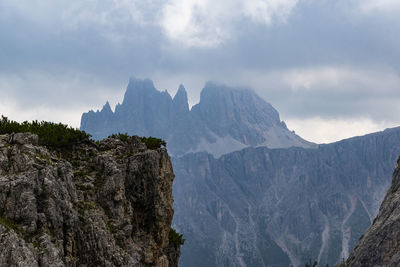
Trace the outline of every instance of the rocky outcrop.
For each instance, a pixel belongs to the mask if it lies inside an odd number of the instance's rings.
[[[374,220],[372,224],[361,238],[356,247],[345,263],[338,266],[352,266],[356,267],[369,266],[389,266],[393,267],[400,266],[400,183],[400,157],[393,174],[392,184],[387,193],[380,208],[377,216]]]
[[[175,211],[173,226],[186,237],[185,245],[182,249],[181,266],[290,266],[302,266],[311,259],[319,261],[319,266],[332,265],[347,257],[357,243],[360,237],[372,222],[390,183],[394,165],[400,153],[400,127],[360,137],[353,138],[326,145],[321,145],[316,149],[291,148],[287,149],[250,148],[224,155],[217,159],[206,153],[195,153],[172,159],[176,178],[174,185]]]
[[[101,111],[84,113],[81,120],[81,129],[93,135],[94,139],[100,139],[119,132],[143,136],[154,136],[166,140],[169,152],[175,156],[182,155],[189,152],[205,151],[218,157],[224,154],[251,146],[266,146],[272,148],[279,148],[295,146],[300,147],[313,147],[315,144],[310,143],[288,130],[284,122],[280,121],[279,113],[269,104],[250,90],[246,89],[230,88],[226,86],[210,82],[206,84],[201,93],[200,102],[189,110],[187,94],[185,88],[181,85],[173,99],[166,91],[160,92],[154,86],[151,80],[143,80],[131,78],[122,103],[117,105],[113,113],[107,103]]]
[[[72,150],[53,151],[38,145],[38,136],[27,133],[0,135],[0,266],[177,266],[181,245],[170,239],[170,228],[173,215],[172,186],[174,175],[169,157],[165,148],[150,150],[136,137],[130,137],[124,140],[109,138],[96,143],[75,145]]]

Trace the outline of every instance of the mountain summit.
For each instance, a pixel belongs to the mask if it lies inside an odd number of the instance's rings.
[[[135,135],[160,137],[167,141],[169,151],[174,155],[182,155],[189,152],[205,151],[217,156],[251,146],[266,146],[270,148],[282,148],[295,146],[302,147],[311,147],[315,144],[310,143],[288,130],[284,122],[280,120],[279,114],[272,106],[250,90],[246,89],[232,88],[216,83],[208,82],[202,90],[199,103],[189,109],[187,93],[182,84],[173,99],[167,91],[161,92],[157,90],[151,80],[131,78],[122,103],[117,105],[113,113],[107,103],[102,110],[96,112],[92,111],[82,114],[81,129],[91,134],[97,139],[101,139],[113,133],[120,132]]]

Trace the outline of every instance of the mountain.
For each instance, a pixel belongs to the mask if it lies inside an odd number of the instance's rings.
[[[151,135],[164,138],[171,153],[176,179],[174,184],[175,210],[173,225],[186,239],[179,266],[286,266],[290,264],[300,266],[312,259],[323,265],[336,263],[347,257],[377,213],[379,206],[390,183],[391,172],[400,152],[400,128],[389,129],[381,132],[325,145],[317,145],[307,142],[288,130],[273,107],[249,90],[230,88],[216,83],[207,83],[200,95],[200,102],[189,109],[186,90],[181,85],[173,99],[167,92],[158,92],[150,80],[131,79],[122,104],[118,104],[113,112],[107,103],[101,111],[91,111],[82,115],[81,129],[93,134],[95,138],[101,138],[115,132],[126,132],[139,135]]]
[[[174,176],[170,159],[165,148],[148,150],[139,138],[130,137],[125,140],[110,138],[98,142],[75,144],[71,149],[54,150],[38,145],[41,141],[36,134],[25,133],[0,135],[0,266],[165,266],[177,266],[180,252],[180,238],[171,228],[173,212],[172,184]]]
[[[400,166],[400,157],[396,165],[392,180],[392,184],[385,197],[379,210],[377,217],[373,220],[373,224],[368,229],[360,239],[354,250],[346,261],[340,265],[344,267],[349,266],[359,267],[366,266],[400,266],[400,222],[399,218],[400,214]]]
[[[224,154],[251,146],[266,146],[272,148],[278,148],[295,146],[306,147],[312,147],[316,145],[306,141],[287,129],[285,123],[281,121],[278,112],[268,103],[249,90],[245,89],[229,88],[223,85],[209,82],[205,86],[200,95],[200,102],[189,110],[187,94],[185,88],[181,85],[173,99],[167,91],[161,92],[156,89],[150,79],[143,80],[131,78],[128,85],[122,104],[118,104],[113,113],[107,101],[101,111],[84,113],[81,120],[81,129],[93,135],[94,139],[102,139],[113,133],[119,132],[142,136],[153,136],[161,138],[167,141],[169,153],[175,156],[182,155],[189,152],[196,152],[205,151],[218,157]]]
[[[185,237],[186,241],[182,251],[180,266],[287,266],[291,263],[295,266],[303,266],[309,259],[316,260],[323,266],[336,263],[347,256],[377,213],[379,206],[390,183],[391,174],[397,158],[400,154],[400,127],[361,137],[357,137],[326,145],[320,145],[315,149],[296,148],[278,149],[269,149],[265,147],[249,148],[224,155],[217,159],[206,153],[194,153],[172,159],[177,181],[174,185],[175,213],[173,224]]]

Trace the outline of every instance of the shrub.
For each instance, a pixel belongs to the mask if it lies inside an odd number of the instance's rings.
[[[181,238],[183,237],[183,235],[176,232],[176,230],[171,227],[170,229],[169,236],[169,242],[179,246],[184,244],[185,239]]]
[[[21,123],[14,121],[10,120],[6,117],[2,116],[0,122],[0,134],[8,134],[22,132],[20,133],[28,132],[39,135],[39,144],[42,145],[54,148],[69,148],[78,143],[90,142],[91,135],[87,134],[87,133],[60,123],[44,122],[46,121],[39,122],[36,120],[31,122],[25,121]]]
[[[113,134],[109,136],[108,137],[108,138],[112,138],[122,140],[120,141],[126,142],[128,139],[129,135],[127,133],[121,134],[123,133],[119,133],[117,134]]]
[[[309,262],[305,264],[305,267],[315,267],[319,264],[318,263],[317,261],[312,262],[310,258],[309,261]]]
[[[166,141],[163,140],[158,138],[153,137],[149,136],[151,137],[140,137],[140,140],[145,144],[148,149],[156,149],[161,148],[161,146],[167,147],[166,146]]]
[[[141,140],[140,141],[144,143],[148,149],[157,149],[162,147],[162,146],[166,147],[166,141],[163,140],[158,138],[153,137],[149,136],[151,137],[137,137]],[[121,134],[123,133],[119,133],[108,136],[108,138],[112,138],[121,140],[121,141],[125,142],[128,140],[129,136],[127,133]]]

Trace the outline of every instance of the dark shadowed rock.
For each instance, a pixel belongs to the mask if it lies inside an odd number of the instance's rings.
[[[63,152],[63,158],[60,154],[37,145],[38,136],[29,134],[15,134],[0,136],[0,266],[173,266],[177,266],[181,245],[170,242],[169,235],[173,212],[172,184],[174,176],[169,156],[164,148],[150,150],[135,137],[129,137],[127,141],[112,138],[103,140],[98,144],[77,145],[71,150]],[[102,112],[109,112],[107,104]]]

